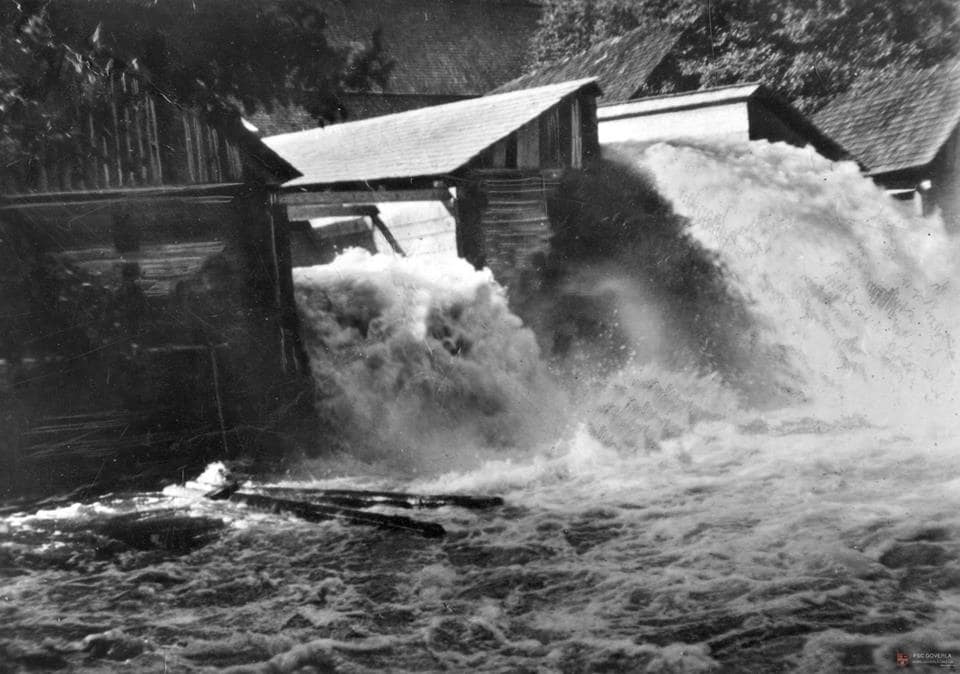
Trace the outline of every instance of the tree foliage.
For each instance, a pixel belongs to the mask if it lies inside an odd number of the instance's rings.
[[[218,113],[241,106],[247,111],[292,103],[302,105],[319,120],[340,114],[339,92],[386,80],[391,66],[383,55],[377,34],[367,44],[333,45],[326,39],[324,15],[315,3],[304,0],[0,0],[0,137],[6,150],[62,133],[73,121],[69,112],[85,99],[101,95],[120,72],[134,73],[156,93],[176,103]]]
[[[597,41],[639,27],[653,31],[674,30],[683,32],[677,46],[650,84],[650,94],[751,81],[762,81],[809,112],[850,86],[855,78],[896,70],[934,65],[955,56],[960,48],[960,11],[956,0],[923,0],[908,2],[901,0],[545,0],[540,28],[534,40],[534,51],[539,62],[551,61],[579,52]]]

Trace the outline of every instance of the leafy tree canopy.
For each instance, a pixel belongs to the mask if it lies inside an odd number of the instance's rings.
[[[365,45],[334,46],[325,36],[325,17],[316,4],[305,0],[0,0],[0,137],[6,145],[37,135],[54,134],[69,116],[63,113],[84,98],[98,95],[119,72],[135,73],[156,93],[178,104],[198,107],[209,112],[233,111],[239,104],[248,111],[294,102],[307,108],[318,120],[339,115],[338,92],[386,80],[391,65],[383,56],[377,34]]]
[[[651,82],[649,93],[662,93],[750,81],[762,81],[808,112],[816,109],[860,77],[880,76],[881,72],[934,65],[955,56],[960,48],[960,11],[956,0],[788,0],[545,0],[541,24],[533,45],[537,59],[544,63],[575,54],[600,40],[641,26],[652,32],[670,29],[683,32],[678,45]]]

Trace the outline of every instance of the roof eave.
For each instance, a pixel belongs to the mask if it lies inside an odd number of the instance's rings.
[[[856,159],[853,154],[821,129],[808,117],[799,111],[791,104],[761,83],[754,93],[752,98],[759,100],[771,107],[774,111],[800,130],[808,137],[816,141],[813,146],[824,155],[826,151],[835,156],[829,158],[836,160],[855,160],[861,170],[866,170],[866,166]]]

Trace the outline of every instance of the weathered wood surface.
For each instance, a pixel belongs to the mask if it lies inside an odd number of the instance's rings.
[[[237,491],[240,484],[234,483],[206,495],[213,500],[229,500],[261,511],[290,514],[310,522],[337,520],[352,524],[358,524],[417,533],[427,538],[442,538],[446,533],[443,527],[437,523],[419,521],[405,516],[383,514],[329,504],[322,504]]]
[[[74,128],[63,135],[66,140],[52,141],[38,150],[36,161],[23,173],[8,171],[0,177],[3,181],[2,190],[9,193],[45,192],[138,187],[177,182],[188,183],[214,183],[242,179],[243,168],[239,150],[235,142],[220,132],[196,110],[175,106],[154,93],[132,73],[118,73],[110,83],[105,96],[96,100],[78,103]]]
[[[504,505],[503,498],[494,496],[478,496],[455,494],[426,495],[401,492],[358,490],[345,490],[277,487],[253,487],[269,495],[283,496],[296,494],[311,499],[319,499],[347,507],[358,508],[366,508],[380,505],[410,509],[425,508],[435,508],[450,506],[480,510],[494,508]]]
[[[69,209],[57,194],[6,199],[0,212],[0,233],[10,243],[0,256],[5,265],[2,299],[17,310],[0,325],[0,358],[4,362],[2,387],[16,413],[0,412],[0,424],[9,437],[0,441],[0,496],[28,490],[46,492],[93,482],[98,490],[147,472],[161,479],[163,462],[169,467],[167,478],[176,478],[184,465],[244,453],[279,456],[286,446],[278,431],[299,423],[283,416],[295,407],[297,418],[307,417],[311,387],[302,350],[298,350],[286,228],[272,219],[277,208],[264,186],[234,184],[167,194],[155,189],[132,188],[125,198],[114,190],[93,195],[81,192],[60,193],[88,205]],[[137,147],[136,133],[120,144],[125,153]],[[24,238],[23,246],[12,246],[17,237]]]

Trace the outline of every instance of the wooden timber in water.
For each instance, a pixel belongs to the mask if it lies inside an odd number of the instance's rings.
[[[282,496],[295,494],[306,498],[317,499],[346,507],[361,508],[381,505],[409,509],[430,509],[448,506],[479,510],[495,508],[504,505],[502,497],[452,494],[426,495],[398,492],[359,490],[349,490],[273,487],[259,487],[255,490],[274,496]]]
[[[229,500],[261,511],[290,514],[310,522],[337,520],[352,524],[360,524],[395,530],[409,531],[428,538],[439,538],[445,535],[444,527],[436,523],[417,520],[405,516],[363,511],[363,509],[382,504],[379,499],[364,499],[366,495],[377,492],[356,492],[341,490],[340,495],[353,495],[353,507],[345,507],[341,499],[322,499],[318,502],[292,498],[280,498],[276,496],[238,491],[242,485],[235,482],[206,494],[211,500]],[[431,497],[421,497],[429,501]],[[289,494],[294,495],[292,489]]]

